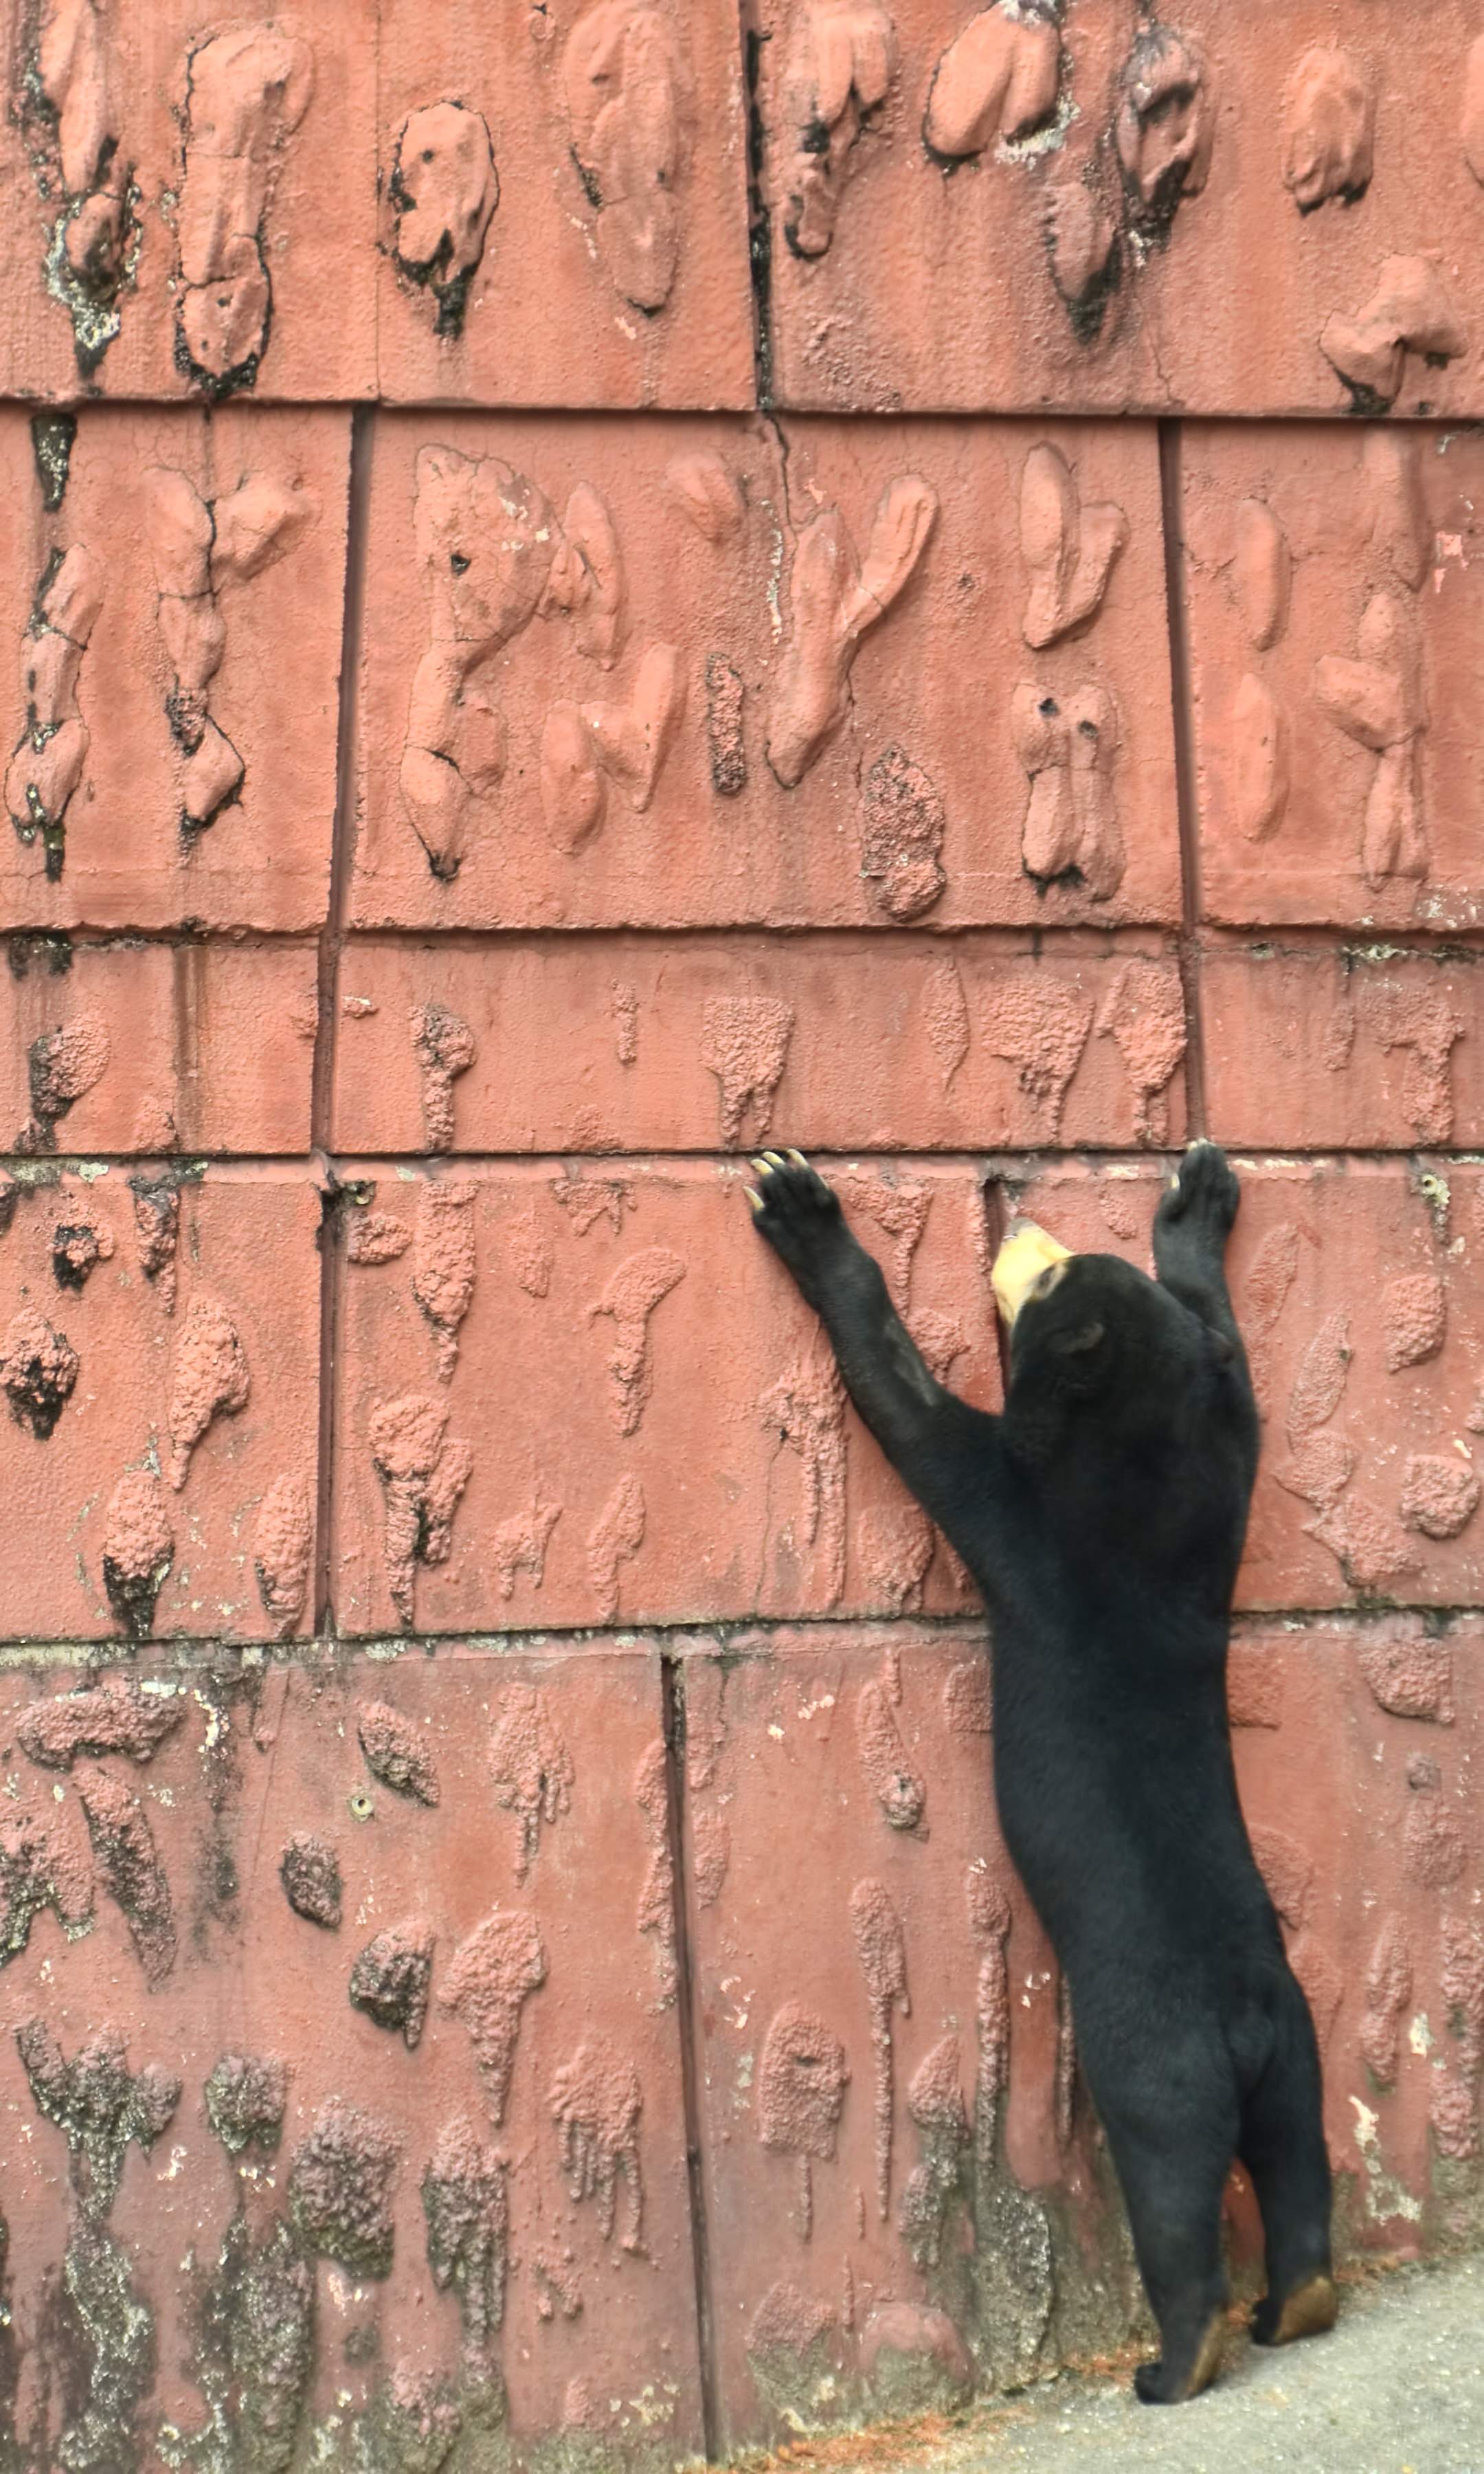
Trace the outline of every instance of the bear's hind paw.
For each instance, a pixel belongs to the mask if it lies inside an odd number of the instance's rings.
[[[1304,2337],[1326,2333],[1333,2327],[1337,2314],[1337,2293],[1330,2276],[1320,2272],[1281,2298],[1269,2295],[1257,2305],[1252,2316],[1251,2332],[1255,2343],[1269,2347],[1296,2341]]]
[[[1192,2352],[1179,2344],[1175,2361],[1163,2359],[1137,2366],[1132,2386],[1140,2401],[1147,2404],[1179,2404],[1199,2395],[1211,2382],[1220,2366],[1226,2323],[1224,2311],[1218,2310],[1211,2314]]]

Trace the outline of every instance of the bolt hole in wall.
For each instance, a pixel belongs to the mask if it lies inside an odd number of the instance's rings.
[[[1344,2254],[1425,2252],[1477,2238],[1484,1995],[1479,1768],[1484,1426],[1484,791],[1475,707],[1484,570],[1484,51],[1470,9],[1300,5],[1261,37],[1207,0],[1161,18],[1075,0],[506,1],[364,16],[330,0],[224,28],[169,0],[132,20],[76,0],[13,0],[0,156],[14,239],[0,316],[1,597],[12,646],[0,868],[0,1406],[9,1515],[0,1572],[3,2215],[0,2448],[36,2466],[659,2467],[1005,2387],[1145,2332],[1127,2238],[1054,1963],[997,1835],[984,1624],[963,1569],[856,1423],[818,1328],[746,1225],[747,1153],[779,1140],[819,1156],[936,1376],[993,1407],[1005,1382],[988,1269],[1010,1213],[1141,1263],[1171,1155],[1209,1129],[1242,1168],[1232,1273],[1264,1423],[1230,1675],[1235,1759],[1256,1847],[1320,2034]],[[1251,2193],[1228,2204],[1237,2278],[1256,2281]]]

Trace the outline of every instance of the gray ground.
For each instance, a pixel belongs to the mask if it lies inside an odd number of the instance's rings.
[[[1233,2337],[1222,2379],[1199,2400],[1173,2410],[1142,2407],[1123,2384],[1066,2379],[1056,2381],[938,2449],[898,2459],[914,2474],[1274,2474],[1292,2467],[1307,2474],[1484,2474],[1484,2259],[1401,2272],[1344,2292],[1341,2322],[1329,2337],[1266,2352]],[[869,2460],[870,2474],[885,2474],[879,2444]]]

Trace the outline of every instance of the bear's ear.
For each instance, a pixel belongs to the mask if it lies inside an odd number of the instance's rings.
[[[1090,1322],[1065,1335],[1059,1335],[1054,1344],[1060,1353],[1070,1355],[1089,1352],[1099,1346],[1105,1337],[1105,1327],[1101,1322]]]

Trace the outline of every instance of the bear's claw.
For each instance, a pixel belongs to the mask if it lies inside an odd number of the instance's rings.
[[[1225,1236],[1234,1221],[1239,1201],[1240,1185],[1219,1146],[1204,1138],[1190,1145],[1161,1199],[1158,1217],[1163,1221],[1190,1219],[1206,1222],[1212,1230]]]
[[[799,1151],[770,1152],[753,1159],[761,1190],[745,1188],[759,1230],[796,1273],[801,1271],[820,1239],[833,1233],[841,1218],[838,1198]]]

